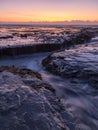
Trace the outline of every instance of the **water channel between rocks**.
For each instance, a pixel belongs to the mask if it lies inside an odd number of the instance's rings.
[[[47,82],[53,86],[56,90],[57,95],[59,99],[63,102],[66,108],[69,112],[70,113],[75,117],[76,121],[77,125],[78,124],[76,129],[87,130],[97,130],[98,128],[98,102],[98,93],[96,89],[96,95],[93,94],[94,92],[93,88],[89,85],[85,83],[77,82],[73,82],[69,79],[64,78],[64,79],[58,76],[52,74],[46,71],[44,67],[43,67],[41,63],[44,58],[50,54],[52,53],[48,52],[50,53],[46,52],[48,53],[31,54],[33,55],[21,56],[17,57],[17,56],[13,58],[14,57],[5,60],[5,59],[0,60],[0,66],[4,65],[5,66],[16,65],[14,66],[21,67],[26,67],[35,71],[39,72],[42,76],[43,80]]]

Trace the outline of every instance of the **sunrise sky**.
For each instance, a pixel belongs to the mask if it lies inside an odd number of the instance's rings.
[[[0,22],[28,22],[33,21],[31,22],[42,21],[50,21],[48,22],[57,21],[64,21],[69,20],[67,21],[76,20],[83,20],[83,21],[87,20],[94,21],[98,21],[98,0],[0,0]]]

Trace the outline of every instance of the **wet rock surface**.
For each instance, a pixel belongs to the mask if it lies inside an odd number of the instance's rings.
[[[48,71],[53,72],[53,73],[61,76],[66,78],[77,78],[86,82],[93,86],[97,89],[98,87],[98,44],[96,44],[94,43],[86,45],[78,46],[72,49],[63,51],[64,52],[53,53],[53,54],[48,56],[47,58],[43,60],[43,64]]]
[[[45,83],[40,77],[39,79],[38,73],[34,72],[30,70],[22,68],[10,67],[5,66],[7,67],[0,67],[0,130],[73,130],[75,129],[75,125],[74,120],[72,116],[69,112],[67,112],[64,106],[58,99],[52,86],[47,83]]]
[[[43,56],[40,60],[37,56],[34,61],[34,55],[29,61],[29,58],[24,58],[20,60],[17,57],[17,62],[11,59],[3,63],[3,65],[9,65],[13,65],[12,67],[4,66],[0,68],[0,130],[42,130],[98,130],[98,91],[97,87],[98,81],[98,72],[97,74],[98,68],[98,44],[96,44],[97,38],[93,39],[93,42],[88,44],[86,42],[92,38],[92,33],[96,29],[88,31],[84,29],[83,32],[72,35],[67,39],[65,40],[64,47],[66,46],[71,49],[60,52],[54,53],[43,60],[43,64],[47,70],[55,74],[57,74],[53,75],[44,70],[40,63],[44,57]],[[28,68],[22,68],[24,67],[18,68],[14,67],[14,65],[19,67],[21,66],[25,66]],[[83,42],[86,45],[82,45]],[[72,46],[76,44],[78,46]],[[56,75],[61,75],[57,77]],[[34,69],[35,71],[31,71]],[[36,70],[39,72],[35,72]],[[40,72],[41,74],[37,73]]]
[[[65,39],[65,37],[69,34],[73,34],[79,31],[81,29],[77,27],[70,27],[69,25],[69,27],[53,25],[54,26],[47,25],[49,26],[35,25],[25,25],[27,26],[23,25],[22,26],[18,25],[0,25],[0,48],[8,46],[8,47],[11,46],[9,47],[16,45],[14,46],[18,45],[17,46],[21,45],[25,45],[32,44],[30,45],[37,44],[49,44],[53,43],[57,44],[58,43],[62,43]]]
[[[63,41],[63,46],[66,46],[64,47],[69,48],[75,45],[79,44],[83,44],[90,41],[92,38],[93,37],[96,35],[96,31],[88,28],[83,28],[85,29],[82,29],[78,32],[74,34],[72,34],[67,37],[66,38],[64,42]],[[97,30],[98,30],[98,29],[97,28]]]
[[[31,54],[41,52],[53,51],[60,50],[64,50],[65,48],[69,48],[77,44],[82,44],[91,40],[92,36],[93,38],[96,33],[95,32],[95,31],[89,28],[78,28],[76,29],[70,28],[69,34],[67,27],[64,32],[64,28],[61,28],[62,31],[61,31],[56,34],[50,31],[48,35],[47,34],[46,36],[47,32],[42,32],[46,30],[44,30],[40,32],[40,30],[35,33],[35,37],[34,39],[39,40],[36,42],[32,41],[28,41],[33,39],[31,38],[28,38],[28,34],[27,33],[19,34],[19,37],[23,40],[22,44],[20,41],[16,42],[17,40],[15,39],[14,41],[10,39],[10,42],[7,46],[8,40],[7,42],[5,38],[5,42],[1,41],[0,46],[0,58],[1,58],[5,56],[13,56],[27,54]],[[37,37],[37,33],[41,35]],[[27,39],[27,44],[26,42]],[[9,37],[11,37],[10,35]],[[41,42],[40,40],[41,38]]]
[[[98,42],[94,41],[90,42],[90,43],[82,45],[78,45],[71,49],[60,52],[57,52],[50,55],[42,61],[43,64],[46,70],[53,73],[54,75],[58,75],[63,78],[65,79],[65,84],[63,89],[61,88],[62,95],[61,96],[61,100],[65,106],[68,111],[70,111],[75,119],[76,125],[75,129],[78,130],[97,130],[98,128]],[[66,82],[69,81],[69,83]]]

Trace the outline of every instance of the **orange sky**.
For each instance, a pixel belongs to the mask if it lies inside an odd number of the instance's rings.
[[[94,20],[98,21],[98,0],[0,0],[0,21],[7,22],[28,22],[33,21],[31,22],[40,21],[62,21],[69,20],[67,21],[76,20],[82,20],[87,21],[85,20],[96,21]]]

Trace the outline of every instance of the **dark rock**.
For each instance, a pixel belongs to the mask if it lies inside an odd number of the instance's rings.
[[[93,45],[95,44],[91,44],[87,46],[83,45],[80,47],[68,50],[61,52],[55,53],[51,55],[44,59],[42,63],[43,63],[43,64],[46,68],[49,71],[55,74],[57,74],[63,77],[72,78],[74,78],[75,77],[85,81],[91,84],[91,86],[96,87],[94,88],[98,88],[98,52],[97,54],[98,50],[98,46],[97,44]]]
[[[0,36],[0,39],[7,39],[12,38],[14,37],[9,35],[7,36]]]
[[[27,34],[20,34],[20,37],[23,38],[27,38]]]
[[[17,68],[13,66],[8,67],[10,66],[3,66],[1,67],[0,68],[0,72],[4,72],[2,71],[7,70],[15,74],[19,74],[22,78],[23,77],[26,75],[31,75],[38,78],[38,79],[42,79],[41,75],[39,73],[26,68]]]
[[[92,37],[96,36],[95,35],[95,34],[94,30],[92,33],[90,30],[86,29],[82,29],[81,31],[73,35],[73,34],[68,36],[63,43],[63,47],[64,46],[68,48],[72,46],[72,45],[83,44],[86,42],[90,41]]]
[[[0,130],[75,130],[75,126],[73,118],[71,116],[66,110],[62,103],[60,102],[55,94],[55,90],[48,84],[39,79],[31,73],[27,74],[27,75],[23,73],[25,76],[21,76],[21,71],[24,72],[22,68],[20,69],[14,67],[14,69],[9,67],[0,67]]]
[[[31,80],[26,80],[22,81],[27,85],[30,86],[35,89],[38,89],[43,87],[55,93],[55,89],[50,85],[49,84],[42,81],[36,80],[37,79],[33,79]]]

